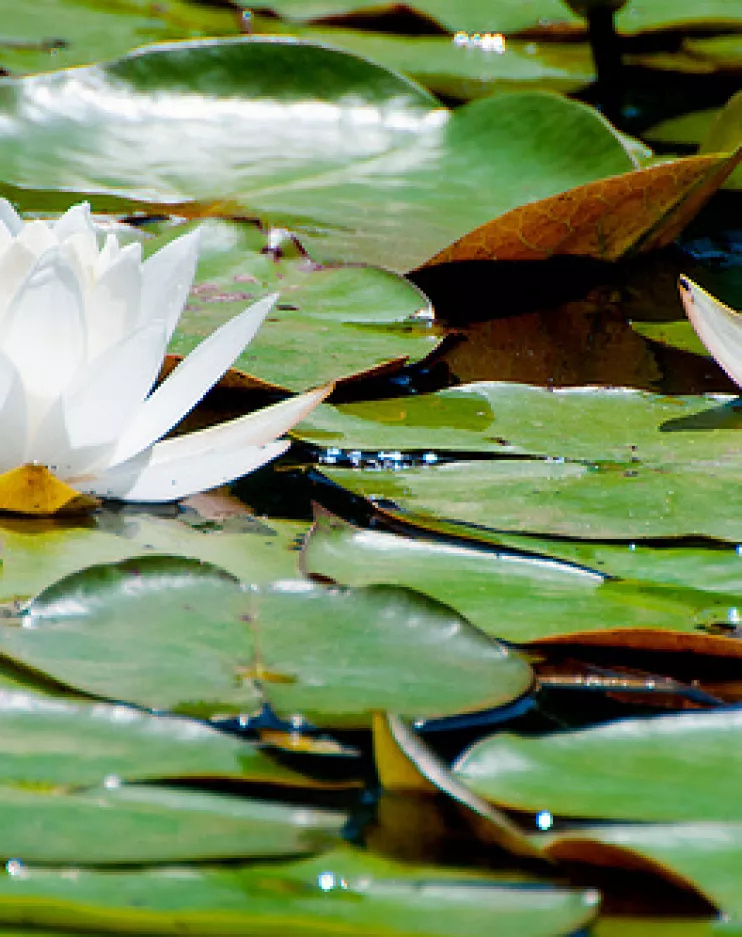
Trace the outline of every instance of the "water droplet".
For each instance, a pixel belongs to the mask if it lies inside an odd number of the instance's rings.
[[[318,877],[318,884],[320,889],[324,892],[328,892],[334,889],[336,885],[336,882],[334,874],[330,872],[323,872]]]
[[[536,815],[535,822],[538,829],[542,831],[549,830],[553,824],[553,815],[547,810],[542,810]]]
[[[8,860],[6,863],[6,870],[7,874],[13,877],[17,877],[22,876],[25,872],[25,866],[21,860],[13,858]]]

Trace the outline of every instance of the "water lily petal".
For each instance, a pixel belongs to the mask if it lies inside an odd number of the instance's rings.
[[[114,463],[123,462],[160,439],[189,412],[232,364],[245,346],[249,343],[276,302],[277,293],[255,303],[241,314],[230,320],[214,332],[186,357],[144,403],[135,422],[120,440],[113,458]],[[269,436],[274,439],[278,432]]]
[[[59,242],[79,233],[92,234],[94,240],[96,235],[95,228],[92,220],[89,202],[82,202],[74,205],[70,208],[52,224],[51,229]]]
[[[0,323],[5,315],[15,294],[28,275],[37,260],[36,254],[23,243],[15,239],[0,256]]]
[[[163,323],[153,323],[132,333],[122,341],[115,344],[84,369],[64,396],[64,419],[70,443],[73,447],[87,447],[111,444],[111,453],[116,448],[119,435],[133,419],[139,420],[138,411],[157,378],[166,348],[166,341]]]
[[[307,415],[333,391],[333,384],[324,386],[230,421],[202,430],[158,442],[153,449],[154,461],[166,461],[176,458],[198,457],[206,454],[253,446],[261,446],[282,435]]]
[[[23,463],[26,445],[26,405],[23,385],[17,370],[8,357],[0,352],[0,472],[4,472]]]
[[[89,473],[107,465],[114,443],[110,440],[99,445],[73,446],[66,426],[64,400],[60,397],[55,399],[41,419],[29,441],[21,463],[35,463],[47,466],[58,478],[62,479],[85,472]]]
[[[88,343],[87,354],[90,361],[113,345],[135,328],[139,316],[141,289],[141,245],[131,244],[118,252],[116,258],[101,275],[86,297],[85,310]]]
[[[722,303],[685,276],[681,276],[679,282],[680,292],[686,313],[700,339],[718,363],[737,384],[742,386],[742,315]]]
[[[197,229],[180,237],[166,245],[148,259],[142,266],[142,302],[140,324],[155,319],[164,319],[169,340],[182,312],[195,275],[200,237],[200,233]]]
[[[17,241],[28,249],[36,258],[40,258],[43,254],[59,246],[58,240],[47,225],[42,220],[32,220],[25,224],[17,237]]]
[[[72,269],[59,250],[55,249],[43,255],[34,266],[18,290],[0,325],[0,345],[20,373],[27,394],[48,403],[72,381],[85,357],[85,339],[82,307],[83,302],[79,284]]]
[[[23,220],[10,203],[5,198],[0,198],[0,220],[8,230],[13,237],[17,236],[23,228],[24,224]]]
[[[222,485],[252,471],[280,455],[290,447],[290,441],[284,440],[257,447],[241,448],[235,451],[210,452],[196,457],[187,456],[164,461],[155,460],[151,450],[101,475],[93,481],[69,479],[70,483],[83,492],[104,497],[125,499],[131,501],[153,502],[174,500]]]

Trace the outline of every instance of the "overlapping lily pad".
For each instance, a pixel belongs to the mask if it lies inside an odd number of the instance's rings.
[[[539,737],[522,737],[509,733],[490,737],[474,745],[457,760],[453,772],[476,792],[495,803],[533,812],[545,810],[556,816],[647,821],[735,821],[742,816],[736,792],[735,762],[740,756],[739,739],[742,728],[742,710],[733,709],[622,720],[575,732],[559,732]]]
[[[303,42],[246,38],[154,47],[105,66],[2,81],[3,182],[30,188],[112,193],[170,205],[197,199],[219,215],[259,216],[298,230],[316,258],[360,261],[402,271],[416,267],[465,232],[518,205],[633,168],[635,162],[612,127],[591,108],[547,93],[524,93],[488,98],[451,113],[417,85],[355,56]]]
[[[508,33],[541,26],[560,25],[578,25],[582,22],[561,0],[500,0],[495,8],[486,0],[459,0],[454,7],[446,0],[416,0],[408,5],[423,16],[427,17],[451,32],[462,30],[478,32],[486,30]],[[692,0],[635,0],[618,13],[617,25],[622,31],[631,32],[698,23],[734,25],[740,22],[739,12],[725,0],[711,0],[700,6]],[[262,5],[286,17],[304,21],[328,16],[393,9],[394,3],[380,3],[376,0],[276,0],[267,0]]]
[[[295,436],[323,445],[356,450],[511,453],[605,462],[671,464],[700,462],[736,465],[740,457],[742,434],[742,404],[731,395],[671,397],[622,388],[583,387],[554,390],[521,384],[484,382],[444,390],[432,395],[319,408],[293,430]]]
[[[742,502],[736,469],[726,470],[717,464],[670,467],[622,464],[589,465],[553,460],[508,459],[492,461],[461,462],[392,471],[364,471],[322,467],[328,477],[356,493],[393,502],[403,509],[482,525],[504,531],[528,532],[592,540],[630,540],[702,536],[739,543],[742,538]],[[718,504],[725,504],[724,513],[719,513]]]
[[[647,869],[700,892],[723,913],[727,920],[742,924],[742,906],[738,883],[742,869],[741,828],[738,822],[697,822],[670,824],[607,824],[584,827],[578,831],[544,836],[548,853],[558,859],[580,859],[621,868],[636,868],[646,861]]]
[[[199,777],[229,777],[272,783],[302,783],[302,777],[274,762],[251,743],[188,719],[152,715],[121,706],[46,698],[27,692],[0,692],[0,783],[31,786],[96,785],[108,780]]]
[[[0,920],[8,924],[20,921],[36,925],[84,926],[104,933],[124,927],[154,934],[182,933],[184,927],[209,937],[255,933],[290,933],[305,937],[326,931],[344,937],[371,937],[382,932],[397,937],[486,937],[496,919],[515,937],[550,937],[573,932],[589,922],[597,912],[598,898],[594,890],[561,888],[505,880],[460,870],[403,864],[364,853],[338,850],[312,859],[295,862],[207,868],[168,867],[161,870],[122,872],[76,871],[73,879],[65,870],[27,868],[22,874],[0,881]]]
[[[128,514],[105,510],[75,523],[68,520],[22,520],[5,516],[0,521],[0,539],[2,543],[2,563],[0,567],[0,601],[7,603],[29,600],[55,581],[98,563],[113,563],[145,554],[175,554],[218,566],[239,578],[251,582],[267,582],[295,575],[298,555],[294,550],[295,542],[307,529],[308,524],[271,519],[268,523],[252,517],[244,509],[240,514],[213,520],[205,519],[192,511],[185,511],[178,517],[161,517],[144,513]]]
[[[605,581],[601,572],[534,553],[538,544],[530,545],[534,556],[507,550],[416,539],[357,528],[323,513],[318,517],[303,552],[303,565],[308,573],[354,586],[376,583],[392,583],[413,588],[453,607],[485,632],[509,641],[526,642],[557,635],[636,628],[697,632],[701,627],[727,623],[742,601],[742,589],[737,582],[737,594],[710,594],[702,589],[662,587],[629,582]],[[647,576],[637,561],[634,573]]]
[[[5,818],[0,839],[0,857],[34,863],[101,865],[139,864],[233,858],[285,857],[320,852],[336,842],[347,817],[343,814],[239,797],[152,786],[105,789],[76,793],[0,787],[0,800]]]
[[[522,659],[476,629],[450,609],[414,592],[386,587],[352,590],[327,589],[298,579],[248,589],[216,567],[173,557],[143,557],[117,564],[101,565],[72,575],[51,586],[25,608],[19,624],[8,624],[0,637],[0,646],[7,655],[66,684],[100,696],[132,702],[151,708],[176,710],[205,715],[256,711],[266,698],[285,717],[299,712],[324,725],[368,725],[374,708],[392,708],[415,717],[430,717],[501,705],[523,694],[533,681],[529,666]]]
[[[320,266],[301,253],[285,233],[273,232],[274,244],[254,227],[209,221],[201,226],[201,250],[196,284],[172,345],[173,352],[185,354],[217,327],[260,297],[280,290],[280,301],[246,351],[237,359],[236,366],[261,379],[297,391],[375,367],[393,358],[423,358],[437,343],[439,335],[432,322],[433,314],[429,301],[413,285],[400,276],[381,269],[364,266]]]
[[[317,724],[335,726],[369,726],[373,710],[390,709],[415,718],[428,718],[493,707],[512,701],[528,690],[533,678],[529,667],[518,655],[489,638],[448,607],[412,591],[386,586],[352,589],[329,589],[298,580],[275,584],[257,595],[254,628],[260,653],[259,670],[267,699],[283,715],[300,712]]]
[[[93,0],[37,0],[31,5],[4,5],[2,35],[0,42],[0,65],[12,73],[21,73],[54,70],[117,57],[142,44],[157,41],[192,38],[196,36],[239,33],[240,17],[236,10],[213,9],[183,0],[170,0],[167,4],[149,5],[133,0],[119,0],[114,4]]]
[[[61,682],[99,696],[139,704],[149,708],[186,711],[207,716],[217,712],[248,712],[260,707],[263,699],[253,680],[240,677],[240,668],[250,668],[254,661],[254,643],[246,620],[250,611],[249,596],[236,579],[217,567],[177,557],[144,556],[119,563],[97,565],[59,580],[28,605],[19,621],[6,624],[0,637],[1,651],[53,676]]]

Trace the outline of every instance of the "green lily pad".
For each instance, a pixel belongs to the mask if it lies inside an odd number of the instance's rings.
[[[622,854],[631,860],[636,856],[658,867],[658,872],[676,880],[684,880],[688,887],[698,891],[722,912],[727,919],[742,924],[742,900],[739,889],[739,880],[742,873],[742,825],[738,822],[667,824],[608,824],[584,827],[577,832],[550,834],[539,838],[540,843],[546,842],[549,853],[556,858],[580,855],[583,849],[589,854],[593,842],[610,848],[604,862],[622,866]]]
[[[733,821],[742,819],[742,811],[737,794],[735,763],[742,757],[739,739],[742,733],[742,710],[717,710],[621,720],[574,732],[559,732],[537,737],[521,737],[508,733],[490,737],[472,746],[454,764],[454,774],[476,793],[497,804],[534,812],[545,810],[555,816],[664,822],[683,821]]]
[[[718,114],[705,135],[700,148],[700,153],[731,151],[742,145],[742,92],[738,92],[727,103]],[[727,188],[742,188],[742,172],[738,166],[729,178],[725,184]]]
[[[92,928],[107,932],[125,929],[157,934],[181,934],[184,929],[204,935],[287,934],[308,937],[324,932],[344,937],[374,937],[382,933],[391,937],[490,937],[493,919],[513,937],[552,937],[577,931],[597,914],[597,892],[507,881],[462,870],[406,865],[348,849],[294,862],[213,868],[177,867],[131,872],[76,871],[73,878],[66,870],[24,868],[20,874],[0,880],[0,921]]]
[[[451,32],[462,30],[481,32],[487,30],[508,33],[551,24],[566,24],[577,25],[583,22],[561,0],[498,0],[496,7],[487,0],[458,0],[454,6],[447,0],[415,0],[407,5]],[[728,0],[708,0],[702,6],[692,0],[632,0],[617,16],[617,26],[622,31],[633,33],[642,30],[681,26],[690,23],[737,24],[742,17]],[[262,6],[288,18],[303,21],[372,10],[377,14],[380,10],[394,8],[394,3],[375,0],[265,0]]]
[[[93,567],[55,583],[26,607],[19,626],[7,625],[0,639],[0,648],[14,659],[89,693],[148,706],[202,715],[255,710],[265,698],[283,715],[301,713],[322,724],[368,725],[372,710],[390,708],[412,717],[429,717],[501,705],[524,693],[533,681],[529,666],[522,659],[476,629],[450,609],[411,591],[389,588],[349,590],[329,589],[300,580],[285,580],[248,591],[220,569],[173,557],[142,557],[121,563]]]
[[[210,221],[201,226],[202,236],[197,280],[170,349],[184,355],[221,324],[244,309],[251,301],[280,290],[280,301],[255,338],[236,361],[236,366],[262,379],[296,391],[319,385],[399,357],[422,358],[432,350],[441,335],[432,325],[433,312],[426,297],[403,277],[381,269],[362,266],[318,266],[302,255],[286,237],[280,257],[266,251],[267,239],[253,227]]]
[[[34,0],[33,4],[4,5],[0,41],[0,66],[11,72],[34,72],[60,69],[118,57],[136,46],[157,41],[194,38],[198,36],[239,33],[240,17],[237,10],[211,9],[181,0],[171,0],[166,4],[150,4],[135,0],[118,0],[115,4],[93,0]]]
[[[0,538],[2,542],[2,563],[0,567],[0,602],[29,600],[52,583],[96,563],[113,563],[145,554],[174,554],[216,565],[238,578],[257,583],[290,577],[296,573],[297,554],[294,550],[295,542],[308,528],[308,524],[274,519],[262,522],[247,515],[211,522],[186,513],[176,517],[159,517],[148,513],[122,514],[104,508],[93,517],[77,524],[63,519],[0,518]],[[192,524],[185,522],[190,516]]]
[[[660,545],[655,543],[627,542],[614,544],[583,539],[550,538],[492,530],[481,526],[384,510],[384,519],[389,520],[403,533],[413,537],[429,537],[431,533],[468,544],[479,545],[491,549],[514,549],[586,567],[604,575],[637,581],[674,585],[712,593],[739,594],[742,590],[742,546],[708,540],[705,544],[691,544],[681,541]],[[313,534],[308,541],[311,549],[314,539]]]
[[[452,42],[451,37],[429,36],[405,36],[348,29],[304,26],[282,27],[277,31],[275,19],[256,23],[256,33],[290,34],[307,41],[329,45],[364,57],[405,74],[437,94],[462,100],[474,100],[494,92],[533,89],[571,93],[583,88],[594,80],[594,68],[589,46],[586,42],[559,43],[527,41],[511,39],[489,51],[475,45]]]
[[[253,625],[264,675],[263,689],[269,702],[284,716],[300,712],[316,724],[334,726],[369,726],[373,710],[392,710],[412,719],[428,718],[493,707],[510,702],[528,690],[532,681],[531,669],[521,657],[480,632],[451,609],[410,590],[384,586],[354,589],[327,588],[296,580],[275,584],[257,594]]]
[[[26,692],[0,692],[0,784],[31,785],[93,785],[121,778],[143,780],[161,778],[206,777],[229,777],[266,783],[301,784],[303,777],[276,764],[253,744],[192,720],[154,715],[124,707],[78,701],[53,700]]]
[[[590,540],[636,540],[691,536],[702,536],[739,543],[742,538],[742,503],[738,471],[722,469],[717,463],[671,468],[635,464],[592,466],[561,461],[512,459],[491,461],[462,462],[393,471],[360,471],[323,466],[323,470],[333,481],[362,496],[390,500],[404,510],[482,525],[502,531],[538,533]]]
[[[6,654],[73,687],[98,696],[135,703],[153,709],[176,710],[201,716],[255,710],[263,701],[255,682],[241,675],[254,664],[254,641],[246,621],[250,611],[250,597],[235,578],[217,567],[177,557],[144,556],[115,563],[90,567],[56,582],[25,607],[19,623],[6,624],[0,636],[0,649]]]
[[[0,839],[0,856],[25,862],[85,865],[192,861],[196,860],[293,856],[323,851],[335,842],[346,819],[343,814],[245,798],[149,786],[134,786],[79,793],[40,792],[0,786],[0,802],[5,818]]]
[[[670,397],[624,388],[577,387],[553,390],[523,384],[482,382],[444,390],[432,395],[321,407],[295,428],[292,434],[315,443],[357,450],[420,450],[523,454],[603,462],[629,463],[646,462],[668,465],[718,462],[730,466],[740,464],[740,443],[742,439],[742,402],[736,397],[724,395]]]
[[[511,642],[523,643],[551,636],[606,630],[637,628],[697,632],[700,626],[732,620],[742,602],[742,583],[736,595],[712,594],[701,589],[658,587],[628,582],[604,581],[603,574],[541,555],[528,556],[509,551],[416,539],[370,530],[362,530],[324,513],[319,515],[303,551],[303,568],[310,574],[353,586],[387,583],[415,589],[449,605],[486,633]]]
[[[482,99],[451,114],[418,85],[361,58],[299,41],[247,37],[153,47],[104,66],[0,81],[1,140],[4,156],[1,181],[34,189],[108,193],[169,205],[198,198],[218,214],[256,216],[298,230],[314,258],[358,261],[402,271],[418,266],[456,238],[512,208],[636,166],[620,135],[592,108],[546,92],[518,93]]]

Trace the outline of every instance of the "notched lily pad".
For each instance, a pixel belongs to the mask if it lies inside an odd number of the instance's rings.
[[[144,556],[120,562],[90,567],[56,582],[24,607],[18,622],[5,624],[0,635],[0,649],[5,654],[52,676],[61,682],[100,697],[130,702],[152,709],[176,710],[202,716],[225,712],[254,711],[263,701],[254,681],[241,677],[241,668],[249,669],[254,661],[254,643],[246,621],[250,608],[250,596],[233,576],[214,566],[176,557]]]
[[[531,668],[516,654],[478,630],[450,608],[411,590],[386,586],[351,589],[315,585],[306,581],[294,580],[274,584],[257,592],[252,625],[260,655],[256,675],[269,702],[284,716],[299,712],[316,724],[332,726],[369,726],[372,711],[393,707],[409,718],[426,719],[498,706],[526,693],[531,684]]]

